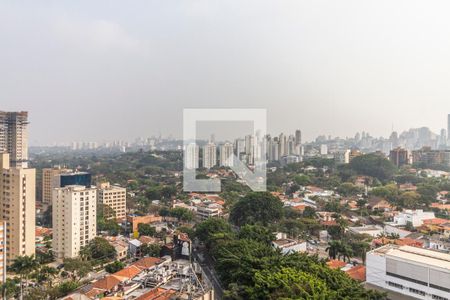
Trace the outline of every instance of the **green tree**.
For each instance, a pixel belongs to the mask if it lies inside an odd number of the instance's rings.
[[[156,232],[156,231],[155,227],[154,227],[149,224],[141,223],[139,224],[138,225],[138,229],[139,235],[150,236],[155,236]]]
[[[161,250],[161,246],[158,244],[143,244],[141,247],[141,252],[142,256],[156,257],[159,258],[160,256]]]
[[[283,205],[281,201],[268,192],[251,192],[235,204],[232,208],[230,214],[230,219],[235,225],[240,226],[247,224],[258,224],[267,225],[270,223],[278,221],[283,217]]]
[[[97,237],[90,241],[88,245],[83,248],[83,254],[87,257],[91,258],[95,260],[104,260],[113,259],[116,257],[116,253],[115,249],[108,241],[103,238],[99,237]]]
[[[316,210],[313,208],[309,206],[305,206],[305,208],[303,212],[303,217],[308,218],[315,218],[316,214]]]
[[[14,259],[14,261],[10,267],[10,271],[11,271],[19,275],[20,279],[20,297],[22,300],[23,296],[23,285],[24,281],[27,281],[29,275],[35,270],[39,267],[39,265],[33,255],[31,256],[19,256]]]
[[[272,232],[272,231],[265,227],[258,225],[245,225],[240,228],[240,230],[238,234],[238,238],[243,239],[250,239],[258,241],[267,244],[271,244],[272,241],[275,240],[275,236]]]
[[[303,174],[299,174],[294,177],[294,181],[299,185],[302,186],[306,186],[310,184],[311,184],[311,178],[307,175]]]
[[[194,216],[193,212],[185,208],[181,207],[175,207],[169,211],[169,215],[176,218],[180,221],[192,221],[194,217]]]
[[[115,273],[121,270],[125,267],[125,264],[123,262],[115,260],[114,262],[107,265],[106,266],[105,268],[106,272],[111,273]]]
[[[204,243],[208,249],[212,248],[214,240],[214,236],[219,233],[228,235],[233,233],[232,229],[229,223],[222,219],[218,218],[210,218],[196,226],[195,235],[200,241]]]
[[[364,175],[374,177],[383,182],[388,180],[392,178],[396,169],[394,165],[388,160],[384,156],[377,153],[371,153],[355,157],[350,163],[350,167],[356,172],[361,175]]]
[[[300,271],[293,268],[281,268],[279,271],[275,272],[268,270],[257,271],[255,275],[255,286],[249,294],[251,295],[251,299],[331,299],[336,299],[337,295],[335,291],[329,289],[325,282],[312,274]]]
[[[93,269],[90,261],[82,260],[78,258],[67,258],[63,260],[64,266],[64,270],[67,272],[71,273],[73,278],[79,280],[86,276]]]
[[[17,299],[20,295],[20,287],[19,289],[20,284],[20,280],[16,277],[14,278],[7,278],[5,282],[1,285],[1,289],[2,293],[4,299],[8,299],[12,298]]]
[[[409,191],[402,193],[399,199],[399,202],[400,206],[407,208],[415,209],[419,207],[420,201],[420,196],[417,192],[413,191]]]
[[[355,195],[362,192],[361,188],[360,188],[354,184],[349,182],[345,182],[341,184],[340,184],[337,190],[339,194],[347,197],[350,196]]]

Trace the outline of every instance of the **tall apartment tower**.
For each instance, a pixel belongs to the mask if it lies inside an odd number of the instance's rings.
[[[450,114],[448,114],[448,120],[447,133],[448,137],[447,135],[448,141],[450,141]]]
[[[302,138],[301,136],[301,132],[300,130],[296,130],[295,133],[295,144],[296,146],[301,145]]]
[[[11,161],[8,153],[2,153],[0,156],[0,206],[2,209],[1,218],[6,224],[6,261],[9,266],[17,256],[30,255],[35,255],[35,169],[31,169],[11,167],[10,162]]]
[[[126,188],[114,185],[110,185],[109,181],[104,183],[97,184],[97,195],[98,203],[101,203],[111,208],[114,212],[113,216],[109,214],[105,206],[103,211],[105,218],[109,219],[124,220],[126,219]]]
[[[229,143],[226,143],[220,146],[220,165],[223,166],[228,167],[232,167],[233,165],[234,149],[233,144]]]
[[[199,148],[197,144],[195,143],[191,143],[187,145],[186,146],[185,151],[184,156],[185,154],[184,162],[185,164],[185,168],[190,170],[199,168]]]
[[[6,268],[7,264],[6,239],[7,230],[5,221],[0,221],[0,283],[2,283],[6,282],[6,274],[7,276]]]
[[[216,145],[213,143],[209,143],[204,146],[203,147],[203,167],[208,169],[213,167],[216,166],[216,160],[217,162],[216,153]]]
[[[55,255],[58,260],[77,257],[81,248],[87,245],[90,241],[96,237],[96,208],[97,192],[96,188],[86,187],[84,186],[75,185],[53,189],[52,206],[53,234],[53,250]]]
[[[0,153],[10,153],[10,167],[27,168],[28,164],[28,133],[27,129],[28,123],[28,112],[8,112],[0,111]]]

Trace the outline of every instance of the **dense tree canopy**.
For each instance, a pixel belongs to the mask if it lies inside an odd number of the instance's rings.
[[[374,177],[383,182],[388,180],[392,178],[394,174],[395,170],[395,166],[388,160],[383,156],[379,154],[375,153],[370,153],[353,158],[350,164],[351,169],[358,173],[358,174],[363,175]]]
[[[230,219],[235,225],[240,226],[247,224],[261,224],[265,225],[280,220],[283,215],[283,205],[281,201],[268,192],[253,192],[248,194],[237,202],[232,208],[230,214]]]

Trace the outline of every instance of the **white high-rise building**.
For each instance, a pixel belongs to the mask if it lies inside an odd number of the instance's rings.
[[[366,283],[416,299],[435,299],[437,300],[450,299],[450,255],[446,253],[410,246],[400,246],[389,244],[366,253]]]
[[[233,144],[229,143],[226,143],[220,146],[220,165],[223,166],[228,167],[232,167],[233,165],[234,151]]]
[[[254,165],[255,153],[256,148],[255,150],[256,145],[255,136],[253,135],[249,135],[245,136],[245,148],[246,160],[247,164]]]
[[[209,143],[204,146],[203,147],[203,167],[208,169],[213,167],[216,166],[217,162],[216,153],[216,145],[213,143]]]
[[[190,170],[199,168],[199,148],[197,144],[195,143],[191,143],[187,145],[186,144],[184,163],[185,161],[185,168]]]
[[[77,257],[81,248],[87,245],[90,241],[96,237],[96,218],[97,192],[96,188],[88,188],[84,186],[75,186],[60,187],[53,190],[52,204],[53,210],[52,214],[53,222],[53,250],[57,259],[72,258]]]
[[[241,139],[237,139],[235,142],[236,153],[235,151],[235,153],[238,159],[242,158],[241,157],[241,154],[245,153],[245,140]]]

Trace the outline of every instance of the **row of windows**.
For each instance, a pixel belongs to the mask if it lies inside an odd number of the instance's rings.
[[[408,288],[409,292],[423,296],[427,295],[426,294],[424,291],[412,288]],[[406,288],[402,285],[394,282],[388,281],[386,282],[389,286],[404,290],[402,289]],[[432,295],[432,299],[439,300],[450,300],[450,299],[433,294]],[[430,287],[431,287],[446,291],[450,291],[450,289],[446,288],[445,288],[431,284],[430,283]]]

